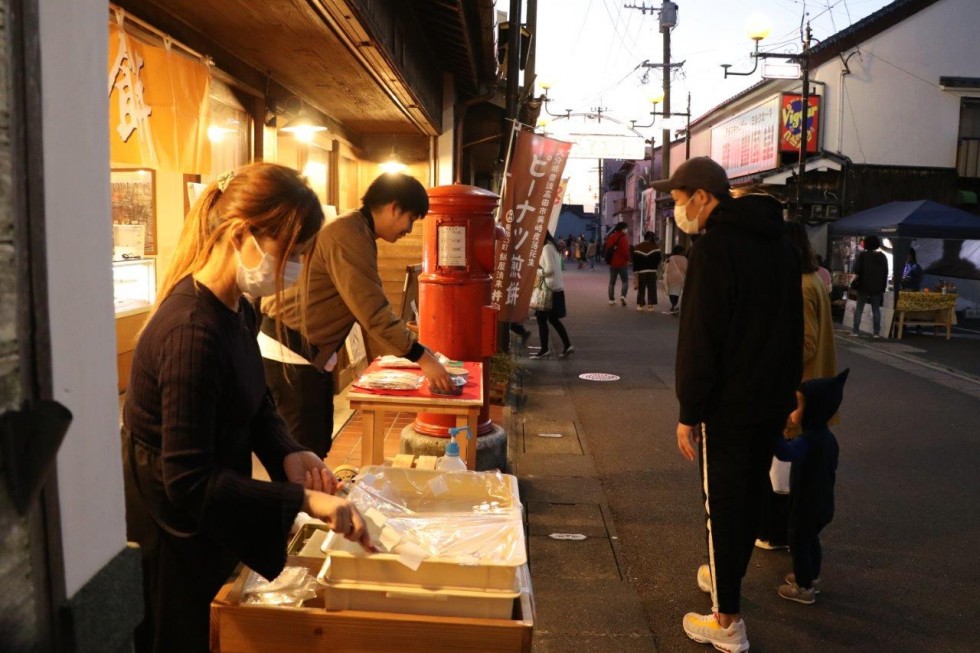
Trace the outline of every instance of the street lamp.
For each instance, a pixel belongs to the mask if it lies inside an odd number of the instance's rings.
[[[733,72],[729,70],[731,64],[722,64],[725,78],[738,75],[743,76],[753,74],[757,68],[759,59],[767,59],[772,58],[783,59],[799,65],[802,77],[800,136],[800,144],[797,179],[797,218],[799,222],[804,222],[803,209],[803,193],[808,130],[809,113],[809,64],[811,33],[810,23],[807,22],[803,44],[803,51],[799,53],[789,53],[759,52],[759,42],[769,34],[768,28],[761,20],[749,25],[749,38],[755,41],[755,51],[751,54],[755,64],[750,72]],[[764,67],[763,76],[769,78],[797,78],[792,74],[768,75]]]
[[[634,128],[647,128],[652,126],[657,116],[661,116],[665,118],[665,132],[671,128],[667,126],[666,121],[673,117],[677,116],[686,118],[685,134],[686,154],[686,158],[690,158],[690,139],[689,130],[691,114],[690,109],[690,105],[691,97],[689,92],[687,98],[687,111],[683,112],[672,111],[668,113],[667,111],[660,112],[656,110],[656,106],[665,96],[661,93],[657,97],[650,99],[655,108],[649,113],[652,117],[650,125],[637,125],[635,120],[630,121]],[[665,142],[665,146],[669,148],[669,142]]]
[[[759,48],[760,41],[768,37],[771,30],[767,18],[760,14],[756,14],[749,17],[746,23],[746,28],[749,38],[755,42],[754,52],[750,53],[750,57],[754,59],[754,66],[750,71],[742,72],[733,72],[729,70],[732,64],[722,64],[724,71],[724,78],[731,76],[748,76],[754,74],[758,66],[758,60],[760,56]]]
[[[656,107],[664,98],[664,94],[662,91],[654,97],[650,98],[650,101],[654,108],[650,111],[651,119],[651,123],[644,125],[637,125],[638,120],[630,120],[631,126],[634,130],[638,128],[643,129],[652,127],[656,119],[656,115],[664,115],[661,113],[656,111]]]
[[[546,114],[555,118],[563,118],[570,119],[573,109],[566,109],[564,113],[552,113],[548,108],[549,103],[552,101],[549,95],[549,90],[551,87],[551,83],[545,82],[540,84],[542,89],[543,89],[544,93],[541,99]]]

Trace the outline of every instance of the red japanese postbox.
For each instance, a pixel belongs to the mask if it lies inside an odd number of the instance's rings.
[[[430,209],[424,221],[423,271],[419,278],[419,340],[431,348],[454,360],[482,361],[484,365],[484,389],[489,383],[489,360],[496,348],[497,310],[490,307],[495,231],[493,212],[499,202],[499,195],[478,187],[455,184],[428,189]],[[456,425],[454,416],[419,413],[413,427],[417,433],[448,438],[448,429]],[[486,392],[479,420],[479,434],[486,434],[492,429]]]

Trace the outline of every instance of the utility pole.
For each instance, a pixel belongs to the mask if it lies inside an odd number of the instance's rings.
[[[809,21],[806,26],[805,39],[803,45],[803,52],[801,57],[802,79],[801,108],[801,137],[800,142],[799,165],[797,179],[797,219],[802,225],[806,222],[803,205],[804,191],[805,167],[808,143],[809,95],[809,61],[811,34]]]
[[[670,61],[671,54],[670,31],[677,25],[678,8],[677,4],[669,0],[665,0],[659,8],[647,7],[645,1],[642,6],[624,5],[625,8],[638,9],[645,15],[648,10],[651,14],[656,10],[659,14],[660,30],[663,36],[663,64],[640,64],[647,68],[662,67],[663,71],[663,89],[664,95],[662,115],[665,121],[665,127],[662,132],[662,175],[668,178],[670,174],[670,129],[666,128],[666,121],[671,115],[671,94],[670,89],[671,83],[671,67],[678,67],[684,63],[672,65]],[[658,237],[664,242],[666,228],[665,221],[661,221]]]

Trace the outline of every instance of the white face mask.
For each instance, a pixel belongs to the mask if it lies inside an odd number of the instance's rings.
[[[693,199],[693,194],[685,205],[676,205],[674,209],[674,217],[675,223],[680,230],[689,235],[694,235],[700,232],[700,228],[699,219],[704,207],[702,206],[698,211],[697,215],[692,219],[687,215],[687,206]]]
[[[236,280],[240,290],[254,297],[264,297],[274,295],[276,291],[276,278],[277,260],[263,251],[254,236],[250,234],[255,246],[262,255],[260,262],[254,268],[248,268],[242,263],[240,251],[236,251],[238,262]],[[294,284],[299,277],[301,269],[301,263],[293,261],[287,261],[283,276],[283,290]]]

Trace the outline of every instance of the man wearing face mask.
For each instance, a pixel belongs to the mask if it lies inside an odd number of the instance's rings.
[[[681,407],[676,433],[679,452],[690,461],[699,458],[705,504],[709,563],[697,571],[698,586],[713,597],[711,614],[688,613],[683,620],[684,631],[694,640],[732,651],[749,650],[746,629],[740,613],[740,586],[754,546],[760,505],[767,495],[772,448],[795,405],[795,391],[802,374],[803,316],[799,258],[783,235],[781,205],[772,197],[752,194],[733,199],[725,169],[706,156],[685,161],[669,179],[652,183],[656,190],[670,193],[675,202],[675,223],[688,235],[701,234],[691,248],[680,317],[676,365],[676,393]]]
[[[300,283],[283,292],[281,301],[269,299],[262,302],[263,319],[259,338],[268,382],[280,411],[297,441],[324,457],[332,443],[334,386],[332,375],[338,352],[355,322],[385,348],[380,353],[402,356],[419,364],[431,387],[444,391],[452,389],[448,373],[431,352],[418,342],[403,320],[394,314],[384,293],[377,262],[377,238],[393,243],[411,232],[414,223],[428,213],[429,201],[424,187],[413,177],[397,173],[381,175],[372,182],[362,199],[362,207],[329,221],[318,234],[309,261],[309,270],[302,275]],[[278,316],[284,328],[278,333],[274,321]],[[304,326],[301,308],[307,306]],[[308,340],[300,335],[305,325]]]

